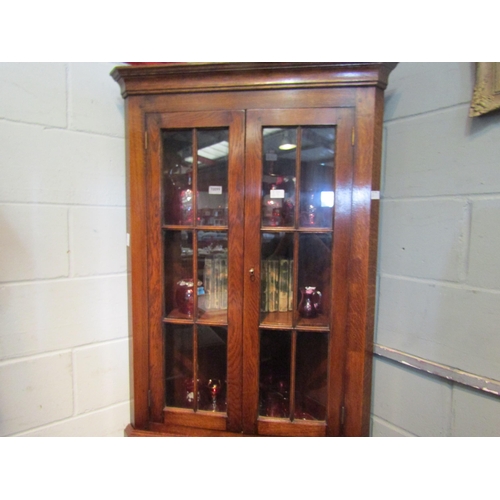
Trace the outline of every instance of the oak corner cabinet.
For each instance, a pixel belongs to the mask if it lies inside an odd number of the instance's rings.
[[[383,97],[393,63],[178,63],[161,65],[116,67],[111,74],[120,86],[126,105],[129,251],[133,390],[132,421],[124,433],[134,436],[368,436],[369,429]]]

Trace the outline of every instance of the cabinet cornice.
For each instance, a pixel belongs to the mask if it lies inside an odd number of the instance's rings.
[[[348,63],[319,62],[271,63],[222,63],[178,63],[144,66],[121,66],[114,69],[111,75],[120,85],[122,96],[174,93],[213,92],[229,91],[316,88],[325,88],[349,86],[374,86],[382,89],[386,88],[389,74],[397,63],[378,63],[370,62]]]

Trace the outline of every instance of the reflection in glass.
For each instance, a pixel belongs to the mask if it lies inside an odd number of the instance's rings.
[[[301,127],[301,145],[300,156],[301,164],[300,179],[301,183],[300,202],[300,218],[299,222],[301,227],[331,228],[333,217],[334,193],[334,157],[335,127]]]
[[[290,409],[289,405],[290,377],[291,337],[290,332],[286,331],[273,331],[261,330],[260,337],[259,411],[259,415],[271,417],[285,418],[289,417]]]
[[[229,138],[228,129],[202,129],[197,131],[198,153],[198,167],[197,188],[198,198],[197,202],[198,220],[198,225],[211,226],[227,226],[228,222],[228,166]]]
[[[165,231],[164,235],[165,263],[164,281],[165,283],[165,311],[167,316],[172,315],[180,317],[190,317],[193,315],[194,293],[194,287],[198,290],[201,285],[200,283],[193,284],[193,235],[192,231]]]
[[[194,390],[193,357],[193,326],[165,324],[165,350],[166,406],[185,408],[194,408]],[[199,392],[197,399],[200,398]]]
[[[299,420],[303,419],[308,420],[314,419],[319,420],[325,420],[326,416],[327,392],[327,371],[328,349],[328,334],[317,332],[297,332],[296,359],[295,402],[295,410],[294,417]]]
[[[221,322],[227,318],[228,289],[228,266],[227,231],[198,231],[198,278],[203,284],[203,291],[199,298],[199,309],[200,317],[205,317],[208,312],[212,318],[219,314]]]
[[[162,130],[163,157],[163,211],[165,224],[180,225],[189,225],[193,224],[193,187],[192,183],[193,173],[192,157],[193,139],[192,130],[184,130],[172,131]]]
[[[227,328],[202,325],[198,325],[197,329],[198,333],[198,355],[199,377],[201,384],[199,389],[201,394],[199,408],[203,410],[226,412],[227,346]]]
[[[292,227],[294,223],[296,155],[297,133],[297,128],[263,128],[263,160],[262,195],[262,226],[277,226]]]
[[[299,324],[325,326],[329,324],[330,313],[329,308],[331,289],[331,274],[332,234],[310,233],[300,234],[299,243],[298,284],[299,292],[296,303],[299,314]]]

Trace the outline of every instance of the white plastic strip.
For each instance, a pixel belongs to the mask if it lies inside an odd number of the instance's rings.
[[[376,344],[374,344],[374,353],[380,356],[428,373],[445,379],[495,395],[500,396],[500,381],[477,375],[444,365],[417,357],[413,355],[387,347]]]
[[[371,191],[371,199],[374,200],[379,200],[380,198],[380,191]]]

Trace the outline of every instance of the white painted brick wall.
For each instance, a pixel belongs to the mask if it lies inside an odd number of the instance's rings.
[[[126,208],[116,207],[75,207],[70,209],[70,230],[72,247],[74,250],[71,254],[71,262],[72,276],[85,276],[110,273],[122,273],[126,271],[127,262],[126,241],[123,237],[126,233]]]
[[[73,354],[75,383],[75,408],[76,414],[85,413],[128,400],[130,392],[129,384],[128,349],[128,338],[108,343],[75,349]]]
[[[373,412],[378,418],[390,423],[414,435],[438,437],[449,435],[451,426],[451,413],[452,387],[450,383],[438,378],[432,378],[390,361],[376,358],[374,363],[373,384]]]
[[[125,206],[125,169],[124,141],[120,138],[56,128],[47,128],[43,126],[0,120],[0,194],[0,200],[7,202],[71,204]]]
[[[123,105],[118,86],[109,76],[113,63],[0,63],[0,435],[47,436],[119,436],[129,419],[128,340],[125,256],[125,159]],[[499,114],[472,120],[467,115],[474,77],[472,63],[401,63],[391,75],[386,102],[380,249],[380,279],[376,343],[475,373],[500,379],[499,305],[500,141]],[[372,436],[499,435],[500,399],[377,357],[374,363]]]
[[[375,342],[379,345],[462,371],[500,381],[500,117],[498,113],[472,119],[467,115],[474,82],[474,63],[400,63],[391,75],[386,95],[380,229],[378,307]],[[374,364],[374,383],[372,407],[372,436],[500,436],[500,397],[463,386],[376,356]]]
[[[467,283],[473,286],[492,289],[496,290],[500,290],[500,267],[499,263],[500,247],[500,197],[490,199],[482,199],[474,200],[472,206],[471,236],[470,243]]]
[[[67,65],[60,63],[47,64],[43,63],[2,63],[0,70],[0,118],[13,121],[40,124],[54,127],[65,128],[67,124]]]
[[[421,278],[457,281],[464,277],[467,251],[465,234],[469,223],[469,206],[466,200],[442,199],[430,203],[426,200],[418,199],[409,200],[386,200],[382,201],[380,232],[381,243],[379,269],[384,273]]]
[[[71,353],[67,352],[49,354],[36,358],[27,358],[0,363],[0,406],[2,410],[0,414],[0,433],[4,436],[71,417],[73,413],[73,385]]]
[[[48,425],[39,427],[37,429],[18,434],[19,436],[32,437],[65,437],[69,436],[88,437],[123,437],[124,433],[123,431],[130,421],[130,404],[127,400],[127,402],[107,407],[101,410],[96,411],[78,416]]]
[[[9,282],[50,278],[68,277],[69,272],[68,239],[68,211],[66,207],[46,205],[28,204],[0,204],[0,282]]]
[[[0,435],[47,436],[120,436],[129,420],[129,354],[126,257],[124,108],[118,86],[109,75],[115,63],[0,63]]]
[[[409,353],[428,360],[454,367],[479,375],[500,380],[500,337],[498,330],[500,323],[500,293],[451,285],[384,276],[380,279],[377,343]]]

